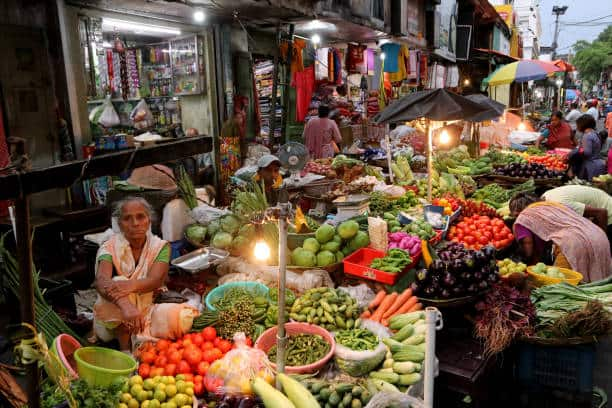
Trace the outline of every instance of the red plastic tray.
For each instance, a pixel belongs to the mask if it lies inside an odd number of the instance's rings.
[[[421,256],[421,252],[412,257],[413,262],[410,265],[406,266],[402,272],[395,274],[368,267],[374,259],[385,257],[385,252],[369,248],[362,248],[343,259],[344,267],[344,273],[372,280],[391,285],[395,284],[397,280],[415,266],[419,261]]]

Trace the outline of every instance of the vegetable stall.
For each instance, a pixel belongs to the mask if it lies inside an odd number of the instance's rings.
[[[42,394],[43,406],[101,406],[99,400],[117,408],[228,407],[380,407],[392,400],[396,406],[433,407],[434,380],[440,371],[435,390],[443,389],[444,361],[436,358],[449,334],[459,327],[482,346],[477,357],[483,360],[515,355],[519,383],[541,384],[543,374],[537,371],[535,353],[548,346],[546,359],[556,358],[551,350],[576,347],[592,364],[582,364],[573,374],[577,379],[592,368],[595,339],[610,332],[612,285],[609,280],[582,284],[583,273],[540,263],[529,265],[516,246],[508,202],[517,193],[535,193],[566,182],[562,173],[568,161],[556,152],[535,151],[521,152],[492,148],[473,158],[465,145],[449,148],[434,146],[428,131],[427,172],[409,149],[390,158],[388,170],[368,161],[367,155],[308,161],[301,173],[323,175],[326,187],[319,198],[305,193],[308,183],[288,203],[269,204],[263,186],[254,182],[235,189],[231,206],[219,208],[195,201],[192,186],[182,184],[181,191],[192,221],[182,229],[188,251],[171,260],[172,270],[167,283],[175,293],[159,304],[173,311],[166,322],[152,322],[151,335],[134,342],[131,356],[103,347],[93,347],[55,317],[36,292],[35,307],[51,317],[35,323],[37,331],[19,343],[23,364],[40,363],[49,373]],[[2,247],[2,255],[11,290],[19,294],[17,268],[11,254]],[[478,103],[455,99],[457,119],[479,113]],[[593,383],[575,389],[577,396],[592,395]],[[173,330],[160,330],[159,324],[170,322]]]

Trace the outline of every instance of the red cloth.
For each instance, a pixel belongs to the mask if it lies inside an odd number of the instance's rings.
[[[550,149],[561,148],[567,148],[571,149],[575,147],[573,141],[571,134],[571,128],[567,122],[563,121],[556,127],[549,125],[547,127],[550,131],[547,143],[547,147]]]
[[[10,161],[8,146],[6,140],[5,130],[3,120],[3,115],[2,108],[0,105],[0,168],[6,167]],[[8,201],[0,201],[0,216],[4,216],[8,215],[8,207],[11,203]]]
[[[314,66],[310,66],[299,72],[295,72],[293,76],[292,86],[296,88],[296,120],[299,122],[303,122],[308,113],[315,85],[315,73]]]
[[[349,74],[354,73],[361,73],[363,69],[364,61],[364,52],[367,47],[363,45],[357,45],[349,43],[346,56],[346,69]]]

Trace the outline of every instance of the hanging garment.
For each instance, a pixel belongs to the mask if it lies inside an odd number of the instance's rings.
[[[310,66],[305,68],[303,72],[297,72],[293,74],[293,80],[291,85],[296,88],[296,120],[299,122],[303,122],[308,112],[314,90],[315,82],[315,77],[314,66]]]
[[[316,52],[316,57],[315,68],[316,66],[315,75],[315,80],[323,80],[328,79],[328,74],[329,76],[328,69],[329,62],[328,60],[329,48],[319,48]]]
[[[334,55],[333,48],[329,48],[328,55],[328,81],[330,82],[334,82]]]
[[[408,48],[404,45],[401,45],[397,58],[397,62],[398,68],[396,72],[390,73],[389,77],[389,81],[393,83],[394,82],[400,82],[407,78],[407,73],[409,69],[409,60],[410,56]]]
[[[362,73],[364,66],[364,52],[367,47],[363,45],[358,45],[349,43],[347,48],[346,59],[346,69],[348,74],[358,73]]]
[[[364,65],[366,68],[366,72],[363,73],[366,74],[370,76],[374,76],[376,54],[374,49],[368,48],[365,52],[365,60],[366,60]]]
[[[342,60],[340,52],[338,49],[333,49],[334,71],[334,83],[339,85],[342,84]]]
[[[387,100],[385,86],[384,74],[385,64],[385,60],[381,60],[381,70],[379,76],[378,87],[379,91],[378,100],[378,104],[380,109],[384,109],[385,108],[387,104]]]
[[[296,38],[293,41],[292,53],[291,58],[291,73],[304,71],[302,50],[306,47],[306,41],[302,39]],[[287,59],[288,43],[286,40],[285,42],[281,43],[279,48],[282,57],[285,61]]]
[[[385,53],[385,62],[384,67],[385,65],[384,72],[397,72],[399,67],[398,66],[398,58],[401,46],[395,43],[386,43],[381,46],[382,51]]]
[[[383,69],[383,60],[380,58],[378,53],[374,53],[374,67],[372,83],[372,89],[375,90],[379,90],[380,88],[381,77]]]
[[[417,57],[417,51],[412,50],[410,51],[409,52],[409,61],[408,78],[411,79],[416,79],[418,78]]]

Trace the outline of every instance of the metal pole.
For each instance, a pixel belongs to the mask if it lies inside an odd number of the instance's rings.
[[[389,175],[391,183],[392,185],[394,182],[394,175],[392,169],[391,149],[390,145],[389,126],[387,123],[386,128],[386,133],[385,137],[386,149],[387,162],[389,171]]]
[[[427,141],[427,158],[428,180],[428,201],[431,202],[432,200],[432,189],[433,159],[433,154],[432,149],[433,151],[432,140],[432,131],[429,119],[427,121],[426,127]]]
[[[524,107],[525,103],[524,86],[523,87],[524,83],[525,82],[521,83],[521,88],[522,106],[522,110],[521,108],[522,116],[523,121],[525,117],[525,109]]]
[[[426,333],[426,349],[424,367],[424,408],[433,408],[434,404],[434,380],[436,375],[435,368],[435,346],[436,330],[442,327],[440,312],[435,308],[431,307],[427,307],[425,311]],[[441,324],[438,326],[438,321]]]
[[[277,371],[284,374],[285,368],[285,349],[286,345],[285,320],[286,270],[287,232],[287,218],[289,214],[290,203],[285,202],[279,204],[280,209],[278,222],[279,228],[279,247],[278,251],[279,255],[278,295],[278,312],[277,351]],[[276,379],[276,388],[280,390],[281,386],[278,376]]]
[[[29,196],[26,195],[15,200],[17,252],[20,278],[20,304],[21,318],[22,322],[35,326],[34,289],[33,281],[31,235]],[[26,390],[29,408],[40,408],[40,392],[39,388],[40,372],[37,364],[30,364],[26,366]]]
[[[287,58],[285,76],[283,86],[283,93],[282,97],[283,103],[282,109],[281,124],[281,138],[283,144],[288,142],[286,129],[289,112],[289,86],[291,82],[292,78],[292,74],[291,69],[292,59],[296,56],[293,56],[294,32],[295,27],[294,24],[289,24],[289,35],[288,56]]]

